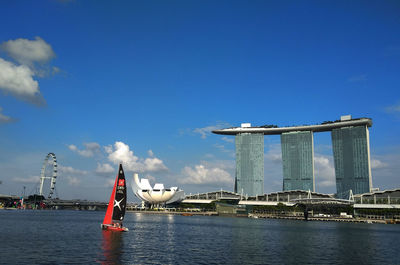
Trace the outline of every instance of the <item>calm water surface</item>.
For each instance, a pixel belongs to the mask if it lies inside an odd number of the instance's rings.
[[[0,234],[0,264],[7,264],[143,264],[353,264],[400,264],[400,225],[359,224],[328,222],[316,222],[218,217],[158,215],[127,213],[124,225],[131,230],[126,233],[103,232],[100,227],[105,212],[77,211],[22,211],[0,210],[0,223],[2,227]]]

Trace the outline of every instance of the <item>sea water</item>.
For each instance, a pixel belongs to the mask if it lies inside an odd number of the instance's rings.
[[[159,214],[126,213],[124,225],[131,231],[123,233],[101,231],[100,226],[105,212],[89,211],[78,211],[0,210],[0,264],[179,264],[351,264],[400,264],[400,225],[366,224],[331,222],[310,222],[302,221],[196,216],[187,216]]]

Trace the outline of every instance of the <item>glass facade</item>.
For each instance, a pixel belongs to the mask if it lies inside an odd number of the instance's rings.
[[[235,192],[246,196],[255,196],[264,194],[264,134],[243,133],[235,135],[236,153],[236,167],[235,188]]]
[[[313,133],[309,131],[307,132],[296,132],[282,133],[281,136],[282,161],[283,167],[283,191],[296,190],[315,191],[314,172],[314,164],[313,159],[314,155],[313,150]]]
[[[369,193],[372,186],[370,162],[369,139],[369,132],[367,126],[359,126],[355,127],[347,127],[332,130],[332,143],[336,178],[337,198],[348,199],[350,190],[352,190],[353,194]]]

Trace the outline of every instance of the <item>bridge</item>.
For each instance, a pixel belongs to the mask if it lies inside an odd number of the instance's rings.
[[[104,202],[93,201],[81,200],[65,200],[55,199],[51,200],[47,199],[42,202],[46,205],[46,208],[57,209],[63,209],[84,210],[104,210],[108,207],[108,203]]]
[[[57,210],[60,209],[83,210],[105,210],[109,204],[106,202],[93,201],[83,200],[73,200],[51,199],[43,199],[43,196],[37,195],[32,195],[23,197],[24,201],[24,208],[33,209],[45,208],[46,209],[53,209]],[[21,208],[21,196],[11,195],[6,195],[0,194],[0,204],[7,208],[8,207],[16,208]]]

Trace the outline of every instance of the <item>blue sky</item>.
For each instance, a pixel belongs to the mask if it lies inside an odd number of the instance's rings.
[[[374,186],[383,189],[399,187],[400,131],[400,5],[397,1],[41,1],[13,1],[0,4],[0,97],[0,194],[20,194],[25,185],[27,193],[35,190],[43,161],[47,153],[54,152],[60,165],[57,192],[61,198],[108,200],[110,180],[116,175],[118,161],[123,161],[129,178],[135,170],[152,181],[179,187],[190,193],[223,189],[232,190],[235,162],[233,138],[209,134],[212,129],[239,125],[243,122],[250,122],[254,125],[273,124],[280,126],[319,123],[328,120],[335,120],[346,114],[374,119],[370,132]],[[315,134],[316,191],[335,193],[335,188],[330,133]],[[278,191],[282,186],[282,168],[278,136],[267,136],[265,140],[265,192]]]

